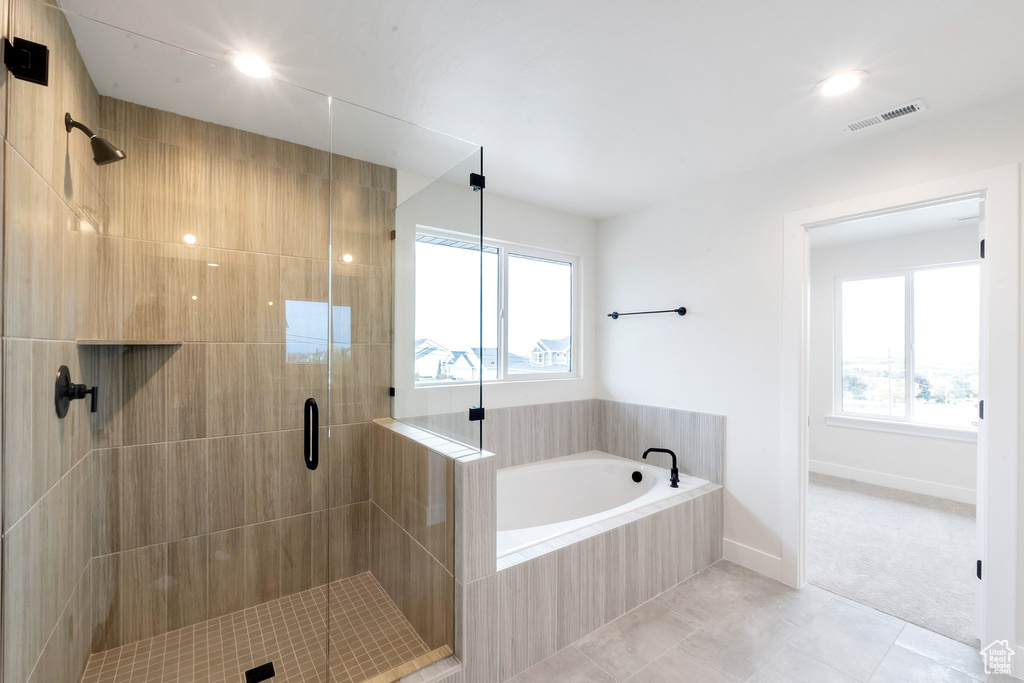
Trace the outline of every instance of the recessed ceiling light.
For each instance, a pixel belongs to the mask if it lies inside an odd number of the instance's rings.
[[[240,72],[248,76],[259,79],[263,79],[271,76],[271,69],[269,63],[261,57],[252,53],[239,53],[233,56],[233,64]]]
[[[187,245],[194,245],[197,241],[197,237],[193,234],[190,233],[183,236],[183,242]]]
[[[345,253],[342,258],[345,263],[350,263],[353,261],[353,257],[351,254]]]
[[[859,86],[868,76],[868,72],[857,70],[852,71],[842,72],[829,77],[817,84],[816,89],[824,96],[831,97],[843,94],[852,90]]]

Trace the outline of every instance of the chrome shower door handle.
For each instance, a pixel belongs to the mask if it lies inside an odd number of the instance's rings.
[[[306,400],[304,408],[304,458],[306,466],[309,470],[314,470],[318,467],[319,459],[319,414],[318,405],[315,399],[311,397]]]

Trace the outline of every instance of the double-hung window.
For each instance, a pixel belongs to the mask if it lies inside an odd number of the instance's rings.
[[[421,227],[417,231],[415,250],[415,384],[421,386],[460,382],[563,378],[576,376],[579,363],[578,328],[578,260],[576,256],[523,245],[485,240],[481,251],[479,239]],[[475,295],[482,291],[482,305]]]
[[[979,265],[974,262],[900,270],[878,275],[836,279],[836,354],[834,388],[834,410],[836,415],[921,424],[960,429],[977,429],[980,281]]]

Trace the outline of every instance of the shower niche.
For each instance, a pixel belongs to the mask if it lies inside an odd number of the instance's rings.
[[[396,208],[465,160],[480,157],[479,147],[272,78],[253,80],[220,58],[206,57],[33,0],[7,0],[10,32],[49,47],[48,85],[9,78],[3,128],[4,263],[2,575],[3,680],[7,683],[91,680],[239,680],[245,671],[272,662],[277,679],[317,681],[389,680],[452,654],[453,632],[418,633],[415,611],[438,602],[413,580],[391,594],[369,568],[383,551],[370,523],[371,422],[391,416],[393,259]],[[55,414],[55,369],[64,366],[70,383],[94,391],[82,402],[70,387],[65,418]],[[311,428],[305,407],[312,399],[320,418]],[[308,468],[313,441],[319,442],[317,468]]]

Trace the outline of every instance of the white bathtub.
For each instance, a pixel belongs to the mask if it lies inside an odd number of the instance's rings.
[[[497,474],[497,556],[501,557],[604,520],[707,484],[705,480],[681,474],[678,488],[670,488],[668,469],[598,451],[581,453],[499,470]],[[637,471],[643,475],[642,482],[632,481],[632,474]],[[669,457],[663,454],[653,454],[661,462]]]

